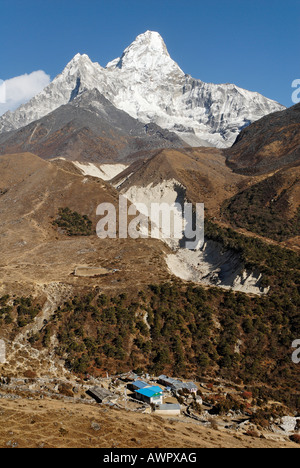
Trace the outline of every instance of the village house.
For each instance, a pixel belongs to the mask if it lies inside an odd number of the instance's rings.
[[[158,377],[158,382],[168,388],[172,388],[172,386],[176,381],[176,379],[171,378],[164,375],[162,375]]]
[[[196,394],[198,390],[198,388],[196,384],[192,382],[186,382],[188,383],[183,383],[184,387],[182,388],[186,388],[190,393],[192,393]]]
[[[147,387],[149,388],[153,391],[154,391],[158,393],[162,393],[163,395],[163,389],[161,387],[157,386],[151,386]]]
[[[160,404],[156,405],[155,409],[155,413],[159,415],[164,415],[173,416],[180,415],[181,413],[181,408],[180,404],[173,404],[169,403],[167,404]]]
[[[149,384],[143,381],[137,380],[130,384],[129,383],[129,387],[133,390],[140,390],[142,389],[150,386]]]
[[[164,375],[162,375],[158,377],[158,382],[161,384],[177,393],[178,391],[182,390],[186,390],[190,393],[192,393],[196,394],[198,390],[198,389],[197,385],[192,382],[182,382],[176,379],[170,378]]]
[[[89,389],[87,393],[89,395],[93,398],[99,403],[106,403],[111,401],[116,400],[116,399],[115,395],[108,390],[104,388],[100,387],[94,387],[90,389]]]
[[[162,390],[158,387],[148,387],[150,388],[146,388],[139,390],[138,389],[135,393],[136,398],[141,401],[143,401],[149,404],[162,404],[163,402],[163,395]]]
[[[201,396],[200,395],[196,395],[195,400],[199,405],[202,405],[203,404],[203,400]]]
[[[127,372],[129,373],[122,374],[118,377],[122,380],[126,382],[133,382],[137,380],[138,380],[139,376],[136,374],[132,372]]]

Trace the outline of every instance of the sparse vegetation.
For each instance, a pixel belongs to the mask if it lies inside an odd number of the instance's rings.
[[[288,218],[289,206],[289,201],[287,195],[287,190],[281,190],[281,187],[285,184],[280,173],[255,185],[239,193],[234,197],[223,205],[222,212],[224,219],[229,222],[233,227],[240,228],[244,228],[259,235],[271,238],[277,241],[283,241],[287,239],[298,235],[300,231],[300,207],[294,216]]]
[[[36,316],[40,313],[41,309],[40,305],[34,301],[32,297],[22,297],[18,298],[10,299],[10,296],[6,295],[0,298],[0,329],[2,325],[11,325],[11,327],[15,332],[17,328],[22,328],[29,324],[33,322]]]
[[[206,237],[221,243],[225,249],[231,249],[235,251],[239,254],[247,269],[260,271],[263,275],[263,281],[262,286],[270,286],[273,293],[277,292],[280,296],[288,294],[297,302],[299,300],[298,289],[298,285],[300,282],[300,259],[299,254],[293,251],[263,242],[260,239],[244,236],[229,228],[228,229],[222,228],[208,219],[205,227]]]
[[[66,363],[68,368],[79,374],[90,373],[97,375],[105,372],[116,373],[132,369],[150,372],[155,374],[166,373],[183,377],[200,376],[220,376],[233,382],[243,382],[247,387],[241,395],[245,408],[249,401],[257,405],[267,404],[269,400],[281,401],[291,408],[300,409],[300,393],[296,390],[299,379],[297,366],[291,360],[291,343],[300,335],[299,298],[296,288],[262,297],[250,297],[241,293],[228,292],[215,288],[205,289],[198,286],[186,286],[176,282],[172,284],[154,285],[134,297],[90,294],[84,297],[77,297],[65,303],[53,316],[48,325],[44,328],[40,343],[50,334],[57,333],[59,344],[56,351],[60,357],[67,356]],[[238,409],[229,398],[219,410]],[[141,320],[146,316],[147,324]]]
[[[59,209],[58,218],[52,223],[61,229],[69,236],[89,236],[93,234],[92,226],[92,222],[86,215],[82,215],[76,212],[71,211],[68,207]]]
[[[242,236],[231,230],[222,229],[210,222],[207,230],[208,236],[239,252],[246,264],[263,271],[266,279],[271,287],[271,292],[265,296],[251,296],[215,288],[205,288],[191,284],[187,285],[178,280],[171,283],[152,285],[140,292],[115,295],[101,294],[95,290],[69,300],[59,307],[40,332],[28,336],[29,343],[39,349],[50,347],[54,333],[59,341],[55,351],[58,357],[65,359],[67,367],[77,374],[103,375],[107,371],[112,374],[134,369],[139,372],[146,371],[157,375],[163,373],[184,377],[220,377],[244,387],[240,392],[240,401],[216,399],[212,402],[217,413],[221,414],[227,411],[246,411],[250,404],[262,409],[254,415],[260,425],[267,424],[271,413],[275,414],[274,406],[268,415],[265,408],[271,400],[279,402],[298,412],[300,407],[299,378],[298,367],[291,360],[291,343],[300,336],[299,256],[294,252],[265,244],[258,240]],[[4,295],[0,300],[0,324],[11,333],[33,320],[42,308],[31,298],[10,298]]]

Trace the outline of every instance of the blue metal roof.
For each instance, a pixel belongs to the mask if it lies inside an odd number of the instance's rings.
[[[135,392],[145,396],[149,398],[153,397],[155,395],[161,395],[161,389],[159,392],[156,390],[153,391],[152,388],[155,388],[154,387],[150,388],[146,388],[139,390],[138,390]]]
[[[156,392],[154,393],[163,393],[163,389],[162,391],[161,387],[157,386],[152,386],[148,388],[151,390]]]

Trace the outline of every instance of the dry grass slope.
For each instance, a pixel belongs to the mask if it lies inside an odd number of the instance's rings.
[[[160,417],[134,413],[86,404],[62,402],[48,399],[33,401],[25,400],[21,400],[0,402],[0,448],[7,448],[15,444],[20,448],[135,448],[270,448],[295,448],[300,447],[293,443],[285,441],[275,436],[271,439],[259,439],[227,431],[205,428],[194,423],[176,422]]]

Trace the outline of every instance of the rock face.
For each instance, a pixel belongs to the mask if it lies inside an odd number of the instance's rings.
[[[107,163],[121,161],[129,155],[139,154],[156,148],[183,147],[184,143],[176,134],[163,129],[153,123],[144,124],[123,111],[118,109],[100,93],[96,88],[91,91],[87,90],[67,104],[61,106],[46,116],[20,129],[0,134],[0,154],[31,152],[45,159],[51,159],[57,156],[74,161]]]
[[[97,89],[115,106],[145,123],[153,122],[162,127],[176,132],[191,146],[210,146],[227,147],[232,145],[242,128],[267,114],[284,109],[281,105],[258,94],[244,90],[232,84],[209,84],[185,74],[171,58],[162,37],[156,32],[148,31],[140,35],[124,52],[121,57],[114,60],[104,68],[97,63],[92,63],[88,56],[77,54],[58,77],[37,96],[14,112],[9,112],[0,118],[0,132],[17,129],[37,120],[73,100],[85,90]]]
[[[148,216],[151,221],[151,225],[156,224],[157,218],[155,208],[152,212],[151,203],[166,204],[174,207],[174,224],[182,224],[182,213],[174,204],[179,204],[182,208],[185,201],[194,199],[194,193],[187,174],[183,171],[184,167],[193,167],[193,172],[198,188],[198,196],[201,178],[197,179],[198,171],[204,176],[205,172],[205,165],[200,161],[201,156],[196,150],[192,150],[187,153],[180,151],[164,150],[146,162],[132,165],[111,181],[124,196],[130,200],[144,216]],[[207,285],[211,285],[257,295],[263,295],[268,293],[269,289],[262,286],[262,276],[259,271],[253,271],[247,270],[240,256],[232,250],[224,250],[221,244],[208,239],[193,250],[189,250],[178,240],[173,236],[169,237],[163,228],[163,223],[160,223],[160,237],[171,249],[172,253],[166,254],[166,263],[169,270],[172,274],[183,280]],[[205,183],[207,199],[218,190],[225,192],[223,186],[224,182],[218,173],[223,171],[220,160],[220,168],[216,164],[220,150],[204,149],[203,160],[206,159],[208,168],[214,173],[214,184]],[[238,175],[226,173],[228,181],[239,185],[241,180]],[[214,208],[209,203],[210,211]],[[143,212],[143,206],[147,208]],[[215,157],[215,164],[212,163]]]
[[[297,417],[284,416],[278,424],[280,429],[287,433],[287,434],[291,434],[294,432],[295,432],[298,422],[299,424],[300,419],[299,417],[295,418]]]
[[[195,252],[182,249],[173,254],[168,255],[166,260],[169,270],[176,276],[186,281],[191,281],[207,285],[211,285],[255,295],[263,295],[268,293],[269,289],[261,286],[262,275],[257,271],[247,271],[239,256],[235,252],[228,250],[224,252],[221,245],[213,241],[207,240],[202,248]]]

